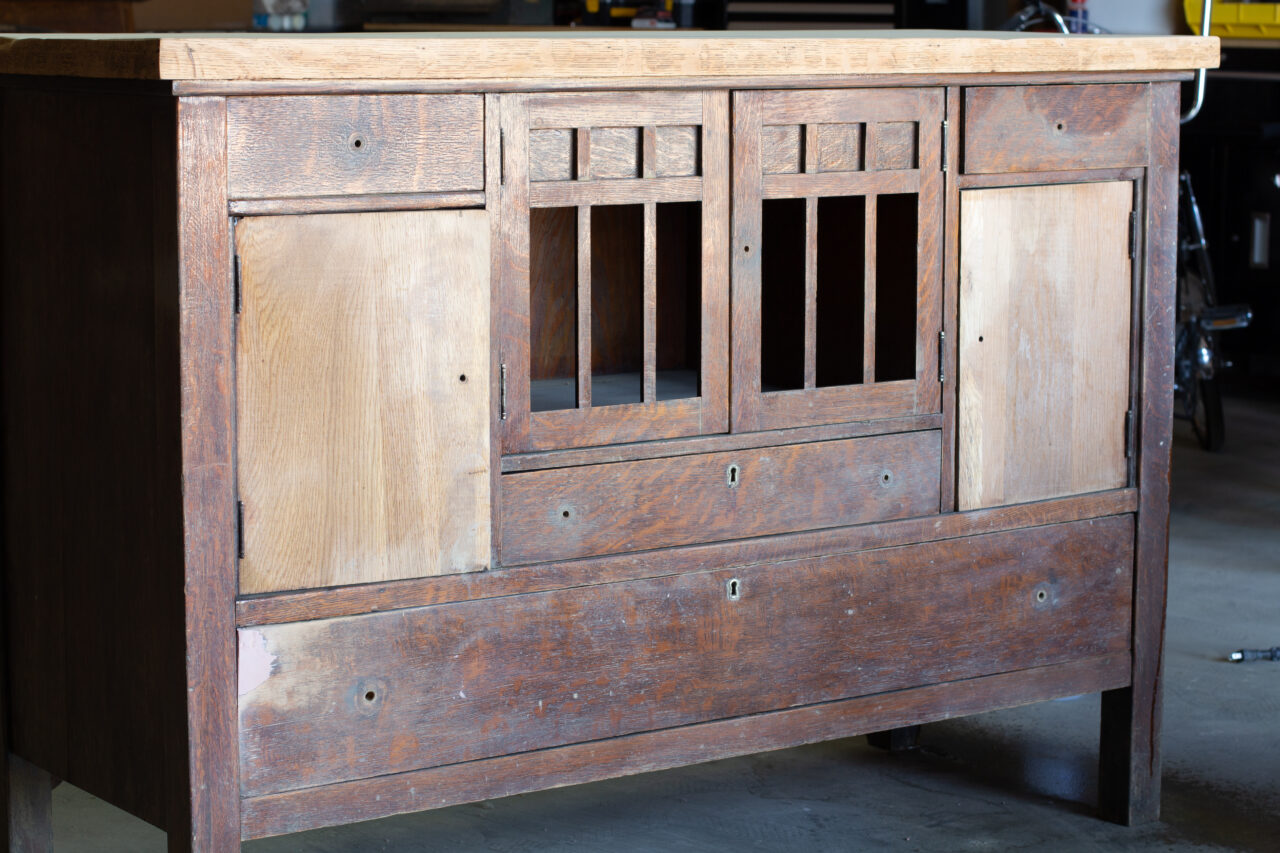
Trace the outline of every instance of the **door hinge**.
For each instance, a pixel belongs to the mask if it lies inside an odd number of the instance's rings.
[[[233,302],[234,314],[240,315],[242,308],[242,286],[241,263],[239,254],[237,252],[233,254]]]
[[[505,186],[505,131],[500,129],[499,132],[499,141],[498,156],[499,162],[498,166],[499,172],[499,186]]]
[[[1132,409],[1125,412],[1124,427],[1124,458],[1128,459],[1132,457],[1133,453],[1134,435],[1134,413]]]
[[[944,384],[946,380],[945,373],[945,330],[940,330],[938,334],[938,381]]]
[[[1132,261],[1137,258],[1138,247],[1140,236],[1140,224],[1137,210],[1131,212],[1130,217],[1129,242],[1129,257]]]
[[[944,173],[949,172],[950,165],[949,158],[948,134],[949,124],[948,120],[943,120],[942,125],[942,170]]]
[[[237,559],[244,559],[245,555],[245,516],[244,503],[241,501],[237,501],[236,512],[236,551]]]
[[[500,368],[500,420],[507,420],[507,366],[501,363]]]

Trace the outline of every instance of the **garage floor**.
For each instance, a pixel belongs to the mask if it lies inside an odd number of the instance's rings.
[[[871,749],[859,738],[641,776],[245,844],[248,853],[370,851],[607,851],[611,853],[715,851],[986,850],[1277,850],[1280,826],[1280,663],[1226,664],[1221,658],[1235,648],[1280,646],[1280,393],[1227,401],[1228,446],[1220,456],[1200,452],[1184,423],[1176,424],[1164,741],[1164,821],[1132,830],[1094,819],[1098,697],[1069,699],[927,726],[917,752],[890,755]],[[65,784],[54,792],[57,853],[142,853],[166,850],[162,833]]]

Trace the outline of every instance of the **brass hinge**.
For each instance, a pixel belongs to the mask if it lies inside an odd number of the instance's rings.
[[[1129,244],[1129,257],[1131,260],[1136,259],[1138,250],[1138,245],[1140,237],[1140,226],[1138,213],[1136,210],[1131,212],[1130,217]]]
[[[944,173],[949,172],[950,163],[949,162],[949,153],[948,138],[949,122],[943,119],[942,126],[942,169]]]
[[[241,501],[237,501],[236,514],[236,551],[237,559],[244,559],[245,555],[245,514],[244,503]]]
[[[500,368],[500,420],[507,420],[507,366],[501,363]]]
[[[940,330],[938,334],[938,381],[945,384],[945,330]]]

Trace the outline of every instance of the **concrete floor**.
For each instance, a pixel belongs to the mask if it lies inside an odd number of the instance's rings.
[[[1227,664],[1221,658],[1234,648],[1280,646],[1280,392],[1227,402],[1227,449],[1217,456],[1200,452],[1184,423],[1176,425],[1164,738],[1164,821],[1132,830],[1094,819],[1098,699],[1091,695],[925,726],[919,751],[891,756],[872,749],[860,738],[778,752],[245,844],[247,853],[346,851],[502,851],[700,852],[903,850],[1280,850],[1280,663]],[[65,784],[55,791],[56,842],[59,853],[141,853],[166,850],[162,833]]]

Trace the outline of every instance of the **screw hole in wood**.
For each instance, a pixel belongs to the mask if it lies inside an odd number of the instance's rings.
[[[464,373],[459,376],[459,381],[463,383],[467,382],[467,377]]]

